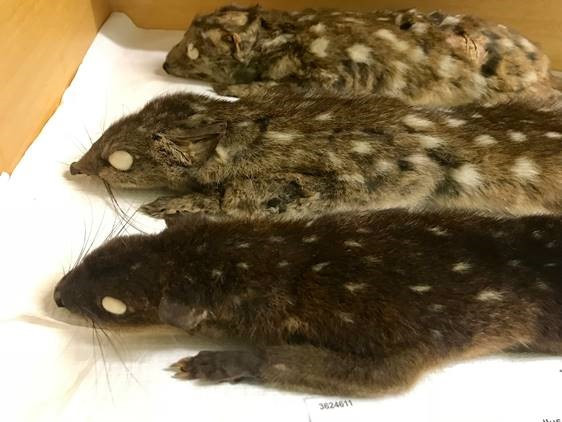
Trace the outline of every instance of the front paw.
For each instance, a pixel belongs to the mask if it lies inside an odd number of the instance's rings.
[[[259,378],[259,369],[264,360],[256,353],[247,351],[203,351],[194,356],[182,359],[171,366],[175,372],[174,377],[181,379],[198,379],[203,381],[218,382],[235,382],[242,379],[253,378]]]

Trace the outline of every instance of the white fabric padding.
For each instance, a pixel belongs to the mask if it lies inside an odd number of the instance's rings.
[[[138,108],[155,95],[176,90],[206,90],[205,86],[166,75],[161,67],[166,53],[182,36],[182,31],[139,30],[125,15],[115,13],[107,21],[95,39],[60,105],[9,179],[3,177],[0,201],[0,281],[0,382],[2,386],[0,420],[11,421],[247,421],[305,422],[310,420],[471,422],[500,421],[541,421],[545,418],[562,418],[562,357],[497,356],[449,366],[423,377],[414,389],[405,394],[379,399],[353,401],[353,407],[319,411],[317,406],[324,398],[304,400],[312,396],[244,384],[211,386],[173,379],[165,367],[204,348],[216,349],[224,346],[201,339],[194,339],[175,329],[109,333],[113,346],[100,331],[98,339],[91,328],[78,325],[64,310],[57,309],[51,298],[52,289],[65,268],[71,267],[84,244],[99,245],[108,233],[116,218],[101,182],[83,177],[68,177],[68,164],[76,160],[112,121]],[[120,205],[131,213],[139,204],[156,197],[155,193],[117,192]],[[145,231],[159,231],[164,223],[137,214],[133,224]]]

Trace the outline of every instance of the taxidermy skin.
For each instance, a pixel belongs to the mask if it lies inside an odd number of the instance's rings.
[[[502,104],[490,107],[470,105],[447,109],[424,109],[405,105],[397,99],[378,97],[345,97],[328,94],[302,96],[280,89],[265,95],[246,97],[234,103],[185,93],[156,98],[139,111],[113,124],[80,160],[70,166],[71,173],[97,176],[112,186],[141,189],[166,188],[175,191],[175,196],[164,197],[144,206],[144,211],[154,216],[202,212],[213,215],[250,216],[281,214],[288,216],[339,210],[405,207],[411,209],[453,208],[512,214],[559,213],[562,209],[562,119],[559,109],[519,103]]]
[[[174,364],[178,377],[218,382],[247,379],[284,388],[322,393],[364,396],[395,392],[408,388],[426,371],[459,360],[506,351],[527,351],[562,354],[562,219],[550,216],[534,216],[517,218],[492,218],[463,213],[410,214],[403,210],[388,210],[371,213],[346,213],[294,220],[264,219],[234,219],[213,221],[200,217],[174,217],[162,233],[115,238],[88,255],[80,264],[63,277],[53,293],[56,303],[101,325],[118,329],[131,325],[170,324],[198,334],[242,339],[249,345],[247,350],[205,351]]]
[[[356,12],[308,9],[300,12],[287,12],[263,9],[259,7],[244,8],[228,6],[209,14],[195,18],[182,39],[168,54],[163,68],[170,74],[187,78],[200,79],[213,83],[216,91],[222,94],[244,96],[276,84],[287,84],[298,90],[317,88],[357,94],[372,94],[396,98],[413,105],[448,106],[474,102],[497,102],[515,98],[547,97],[556,94],[552,87],[548,58],[536,45],[511,29],[469,16],[450,16],[437,12],[424,14],[415,10]]]

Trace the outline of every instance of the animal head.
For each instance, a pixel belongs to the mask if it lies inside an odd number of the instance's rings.
[[[164,285],[161,277],[160,264],[154,251],[147,246],[148,236],[137,235],[112,239],[108,242],[85,257],[83,261],[60,280],[54,291],[54,299],[59,307],[64,307],[97,323],[141,324],[158,322],[158,306],[162,298]]]
[[[97,176],[112,186],[128,188],[175,188],[180,189],[192,183],[192,173],[210,157],[220,139],[226,133],[226,122],[198,111],[204,111],[210,102],[215,101],[205,97],[188,94],[175,94],[158,98],[150,102],[141,110],[123,118],[110,126],[79,161],[71,164],[69,173]]]
[[[262,9],[258,6],[247,8],[226,6],[211,14],[198,17],[194,20],[182,39],[169,53],[163,66],[165,71],[176,76],[206,80],[211,82],[228,84],[247,83],[255,80],[258,75],[258,70],[252,67],[251,62],[254,52],[254,48],[263,30]]]

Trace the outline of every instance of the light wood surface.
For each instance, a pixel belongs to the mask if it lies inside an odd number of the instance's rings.
[[[137,25],[145,28],[186,29],[193,17],[198,13],[206,13],[230,2],[216,0],[0,0],[0,49],[2,56],[0,63],[0,78],[2,85],[0,96],[0,171],[11,171],[57,106],[61,96],[74,74],[94,36],[111,11],[120,11],[128,14]],[[351,10],[365,10],[381,8],[390,8],[394,9],[415,7],[424,11],[439,9],[452,13],[472,14],[513,27],[540,44],[551,59],[554,68],[562,69],[562,0],[353,0],[345,2],[338,0],[264,0],[259,2],[263,7],[290,10],[312,7],[345,8]],[[235,0],[237,4],[254,5],[256,1]]]
[[[107,0],[0,0],[0,50],[2,54],[0,65],[1,96],[0,101],[0,171],[11,172],[29,145],[37,135],[59,103],[63,92],[68,85],[99,28],[111,11]]]

